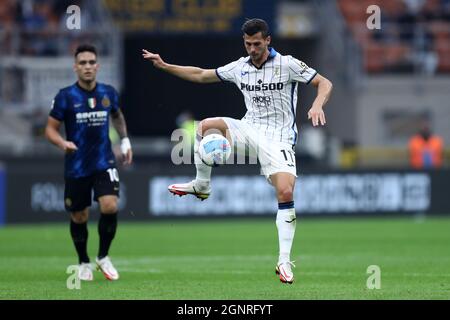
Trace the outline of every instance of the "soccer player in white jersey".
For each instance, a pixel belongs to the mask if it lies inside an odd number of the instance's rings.
[[[196,67],[175,65],[164,62],[158,54],[143,50],[143,58],[150,60],[155,67],[186,80],[201,83],[210,83],[224,81],[235,83],[244,96],[247,109],[246,115],[240,120],[224,117],[202,119],[198,127],[194,150],[195,163],[197,172],[194,180],[187,183],[170,185],[168,189],[174,194],[183,195],[191,194],[203,200],[209,197],[211,191],[210,182],[212,168],[201,162],[197,151],[200,140],[207,134],[218,131],[229,139],[232,144],[244,145],[256,151],[262,172],[275,189],[278,202],[278,210],[276,218],[279,240],[279,258],[275,270],[281,281],[285,283],[292,283],[294,278],[290,256],[296,225],[296,217],[293,198],[296,175],[296,169],[294,149],[298,135],[296,126],[297,82],[308,84],[310,83],[317,88],[317,95],[308,113],[314,127],[326,123],[323,107],[328,100],[332,90],[332,83],[301,61],[288,55],[284,56],[269,47],[271,40],[267,23],[259,18],[246,21],[242,26],[244,45],[248,55],[217,69],[204,69]]]

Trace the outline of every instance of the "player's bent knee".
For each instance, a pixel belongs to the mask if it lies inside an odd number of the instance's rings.
[[[279,203],[280,202],[288,202],[293,200],[293,188],[287,187],[280,190],[278,190],[277,194]]]
[[[87,222],[88,218],[88,213],[87,209],[86,209],[82,211],[72,212],[71,214],[71,218],[74,223],[81,224]]]
[[[197,134],[203,137],[203,128],[207,125],[205,124],[207,119],[203,119],[205,120],[201,120],[198,124],[197,129]]]
[[[214,121],[215,122],[213,118],[209,118],[202,120],[200,123],[199,128],[201,136],[203,137],[207,135],[212,133],[212,131],[217,130],[214,125]]]
[[[117,212],[118,210],[118,208],[117,201],[107,201],[109,202],[105,202],[100,205],[100,209],[101,213],[106,214],[113,214]]]
[[[226,125],[223,119],[217,117],[215,118],[207,118],[201,121],[199,125],[199,129],[198,133],[203,137],[210,134],[216,133],[224,135],[226,131]]]

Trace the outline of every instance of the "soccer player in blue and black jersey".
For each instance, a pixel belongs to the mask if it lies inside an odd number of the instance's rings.
[[[121,139],[121,150],[124,164],[129,165],[132,161],[132,153],[130,141],[127,135],[126,123],[118,103],[118,93],[112,86],[96,82],[96,76],[99,66],[95,47],[88,45],[83,45],[76,48],[74,70],[78,77],[77,82],[71,86],[61,89],[54,99],[46,127],[46,135],[47,139],[65,152],[65,208],[71,215],[70,230],[72,239],[78,254],[80,265],[78,275],[80,279],[88,281],[93,280],[93,274],[87,250],[88,231],[87,227],[88,215],[88,210],[92,200],[92,189],[94,193],[94,198],[99,204],[101,213],[98,225],[98,230],[100,241],[98,254],[96,260],[97,267],[108,280],[117,280],[119,275],[108,256],[108,252],[117,228],[117,222],[119,187],[119,178],[109,136],[109,120],[111,115],[112,122]],[[59,133],[62,122],[64,123],[66,134],[66,139]]]

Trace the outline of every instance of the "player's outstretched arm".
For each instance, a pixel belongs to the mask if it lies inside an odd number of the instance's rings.
[[[50,116],[49,115],[45,131],[45,135],[48,140],[55,145],[62,149],[64,152],[69,153],[75,152],[78,148],[77,147],[74,143],[70,141],[66,141],[61,135],[59,132],[60,126],[61,126],[61,122],[54,118]]]
[[[159,54],[155,54],[144,49],[142,51],[142,55],[144,59],[151,61],[156,68],[160,69],[180,78],[193,82],[202,83],[208,83],[221,82],[216,73],[214,69],[204,69],[196,67],[188,66],[181,66],[177,65],[169,64],[163,61]]]
[[[324,105],[326,104],[330,97],[333,86],[330,80],[324,77],[319,74],[317,74],[311,82],[317,89],[317,95],[314,101],[312,106],[308,112],[308,119],[311,119],[313,126],[321,125],[325,125],[326,123],[325,115],[323,109]]]

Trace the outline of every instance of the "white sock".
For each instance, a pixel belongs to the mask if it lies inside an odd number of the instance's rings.
[[[285,262],[290,261],[290,255],[294,237],[296,225],[296,215],[294,206],[294,202],[279,203],[279,209],[277,213],[276,222],[277,227],[278,231],[279,243],[279,262]]]
[[[200,142],[202,138],[197,132],[196,137],[194,144],[194,161],[196,168],[196,180],[197,182],[201,182],[207,184],[210,182],[211,176],[212,167],[208,166],[202,162],[198,153],[198,148]]]

